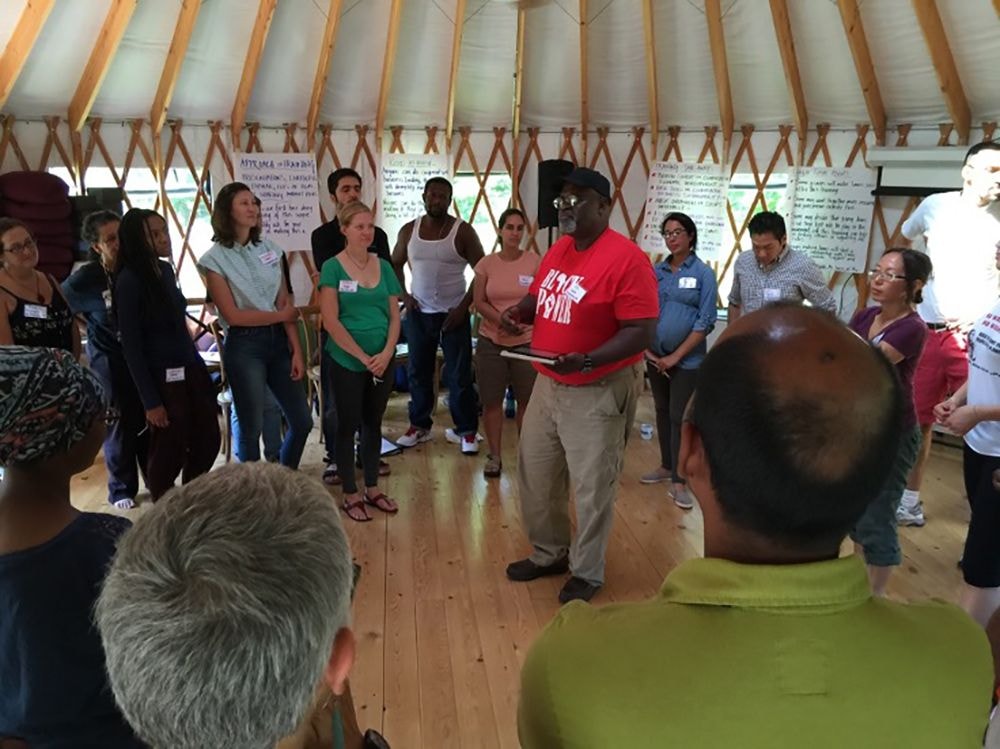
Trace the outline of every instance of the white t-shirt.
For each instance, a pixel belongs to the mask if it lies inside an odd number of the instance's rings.
[[[957,191],[927,196],[902,226],[902,234],[913,242],[913,247],[928,254],[933,264],[933,271],[930,281],[923,290],[923,301],[918,307],[919,315],[928,323],[946,323],[969,327],[989,309],[997,299],[1000,280],[995,261],[996,246],[1000,239],[1000,201],[996,201],[985,208],[974,206]]]
[[[967,405],[1000,405],[1000,303],[996,303],[992,310],[976,322],[969,336],[969,370],[967,400]],[[1000,456],[1000,421],[982,421],[965,435],[965,440],[969,447],[981,455]]]

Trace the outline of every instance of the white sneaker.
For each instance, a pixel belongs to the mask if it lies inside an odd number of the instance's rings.
[[[457,434],[457,432],[452,428],[447,428],[445,432],[445,437],[447,441],[456,444],[462,444],[463,437]],[[475,438],[477,443],[482,442],[483,438],[479,433],[476,433]]]
[[[479,450],[478,442],[475,435],[466,435],[462,437],[461,444],[461,452],[466,455],[473,455],[478,454]]]
[[[430,441],[432,437],[430,430],[422,429],[414,426],[410,426],[406,433],[398,438],[395,442],[399,446],[405,448],[409,448],[424,442]]]
[[[910,508],[901,505],[897,508],[896,517],[898,525],[903,526],[908,526],[921,527],[925,525],[925,520],[921,505],[919,504],[914,507]]]
[[[683,488],[678,491],[671,491],[670,496],[677,507],[684,510],[691,510],[694,506],[693,496],[691,494],[686,488]]]

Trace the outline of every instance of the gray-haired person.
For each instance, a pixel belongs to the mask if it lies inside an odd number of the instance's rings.
[[[348,543],[335,505],[321,483],[294,471],[267,463],[229,464],[172,491],[140,519],[122,541],[95,610],[112,687],[119,706],[140,737],[154,747],[244,749],[303,746],[314,709],[331,705],[344,693],[355,650],[354,636],[348,626],[353,568]],[[342,711],[334,711],[326,728],[340,720]]]

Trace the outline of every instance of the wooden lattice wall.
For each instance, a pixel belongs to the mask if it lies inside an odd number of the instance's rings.
[[[156,208],[165,214],[181,240],[174,250],[179,271],[207,247],[192,247],[191,236],[197,204],[202,203],[210,210],[209,175],[216,189],[232,178],[231,136],[223,122],[200,124],[169,122],[157,139],[146,121],[113,122],[91,119],[80,133],[72,133],[58,116],[39,122],[19,122],[10,116],[0,116],[0,172],[65,166],[79,190],[86,186],[89,167],[107,166],[129,202],[126,184],[130,168],[147,167],[157,176],[161,189]],[[652,160],[714,162],[723,160],[723,138],[717,127],[706,127],[702,133],[670,127],[654,136],[641,126],[624,133],[597,127],[585,140],[574,127],[551,133],[529,128],[515,139],[510,131],[500,126],[488,133],[458,127],[448,150],[454,172],[472,172],[479,182],[479,193],[468,221],[483,210],[495,221],[494,208],[487,199],[486,182],[491,174],[506,173],[512,177],[514,201],[529,215],[528,247],[539,252],[545,248],[535,220],[537,200],[537,164],[546,158],[563,158],[603,171],[613,183],[612,226],[635,239],[643,227],[646,180]],[[732,240],[715,269],[724,284],[737,253],[746,247],[748,222],[754,212],[766,206],[765,189],[771,175],[794,165],[852,166],[863,162],[874,137],[866,125],[849,132],[820,125],[808,133],[804,144],[790,125],[775,131],[759,131],[745,124],[731,146],[730,173],[751,174],[757,191],[746,215],[735,215],[732,205],[726,204]],[[375,132],[366,126],[337,131],[321,126],[314,145],[323,195],[326,173],[341,166],[351,166],[363,174],[366,200],[375,202],[377,167]],[[294,124],[276,130],[251,123],[244,129],[245,151],[307,152],[306,130]],[[891,244],[917,199],[875,200],[870,257]],[[395,127],[386,136],[389,152],[445,152],[445,131],[436,127],[417,130]],[[166,171],[175,168],[189,171],[199,186],[195,208],[183,222],[164,189]],[[953,143],[953,126],[944,124],[934,133],[901,124],[889,140],[897,146]],[[864,301],[867,291],[864,276],[855,276],[851,297]],[[984,123],[972,140],[992,138],[997,123]],[[833,275],[830,286],[848,281]],[[326,221],[329,202],[320,206]],[[308,252],[301,259],[311,271]]]

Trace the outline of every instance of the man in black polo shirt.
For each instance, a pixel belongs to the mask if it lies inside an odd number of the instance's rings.
[[[322,416],[322,427],[326,450],[325,467],[322,478],[326,484],[340,484],[335,461],[336,411],[332,389],[330,361],[324,349],[327,336],[325,330],[322,335],[324,350],[321,356],[321,377],[323,392],[324,412]],[[313,231],[311,237],[312,252],[315,269],[314,281],[318,280],[323,264],[341,252],[346,245],[346,240],[340,230],[338,219],[334,218]],[[360,175],[354,169],[344,167],[333,171],[327,179],[328,190],[336,212],[345,205],[360,200],[362,183]],[[367,250],[390,263],[391,257],[387,235],[381,228],[375,227],[374,243]],[[379,475],[387,475],[390,469],[387,463],[380,461]]]

